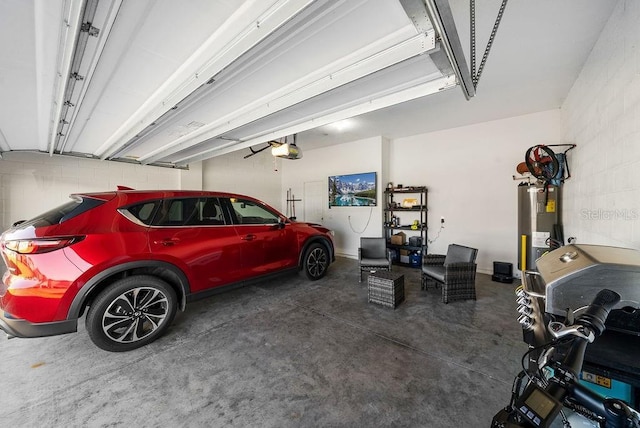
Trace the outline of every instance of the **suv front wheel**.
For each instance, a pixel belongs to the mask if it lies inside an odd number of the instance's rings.
[[[115,282],[99,294],[91,305],[86,318],[86,328],[91,339],[97,346],[106,351],[119,352],[132,350],[148,344],[161,336],[171,323],[176,313],[177,307],[177,296],[172,287],[162,280],[152,276],[140,275],[121,279]]]
[[[317,280],[321,278],[326,274],[329,264],[329,254],[325,246],[319,243],[315,243],[310,245],[306,252],[304,257],[303,268],[308,279],[313,280]]]

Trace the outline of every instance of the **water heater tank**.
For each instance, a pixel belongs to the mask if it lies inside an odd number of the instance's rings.
[[[560,205],[560,186],[524,183],[518,186],[518,269],[523,270],[536,270],[536,260],[550,250],[550,239],[559,239],[558,232],[561,220]]]

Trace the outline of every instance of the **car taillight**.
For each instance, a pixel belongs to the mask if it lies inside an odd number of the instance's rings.
[[[84,239],[84,236],[72,236],[74,237],[51,238],[43,239],[13,240],[5,241],[2,245],[7,249],[22,254],[37,254],[49,252],[63,248],[78,242]]]

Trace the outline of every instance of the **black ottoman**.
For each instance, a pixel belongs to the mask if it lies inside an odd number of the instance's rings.
[[[404,299],[404,276],[403,274],[386,271],[378,271],[368,275],[368,302],[374,303],[393,308],[396,308]]]

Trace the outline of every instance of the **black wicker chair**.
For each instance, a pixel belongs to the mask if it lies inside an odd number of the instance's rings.
[[[382,270],[391,271],[391,257],[390,252],[386,247],[386,242],[385,238],[368,238],[364,237],[360,239],[360,247],[358,250],[358,254],[360,274],[359,282],[362,282],[362,272],[365,270],[371,271],[376,270]]]
[[[476,299],[475,281],[477,249],[455,244],[450,244],[446,255],[428,254],[423,259],[421,281],[422,289],[425,290],[431,285],[437,286],[442,283],[442,302],[449,303],[450,301]]]

